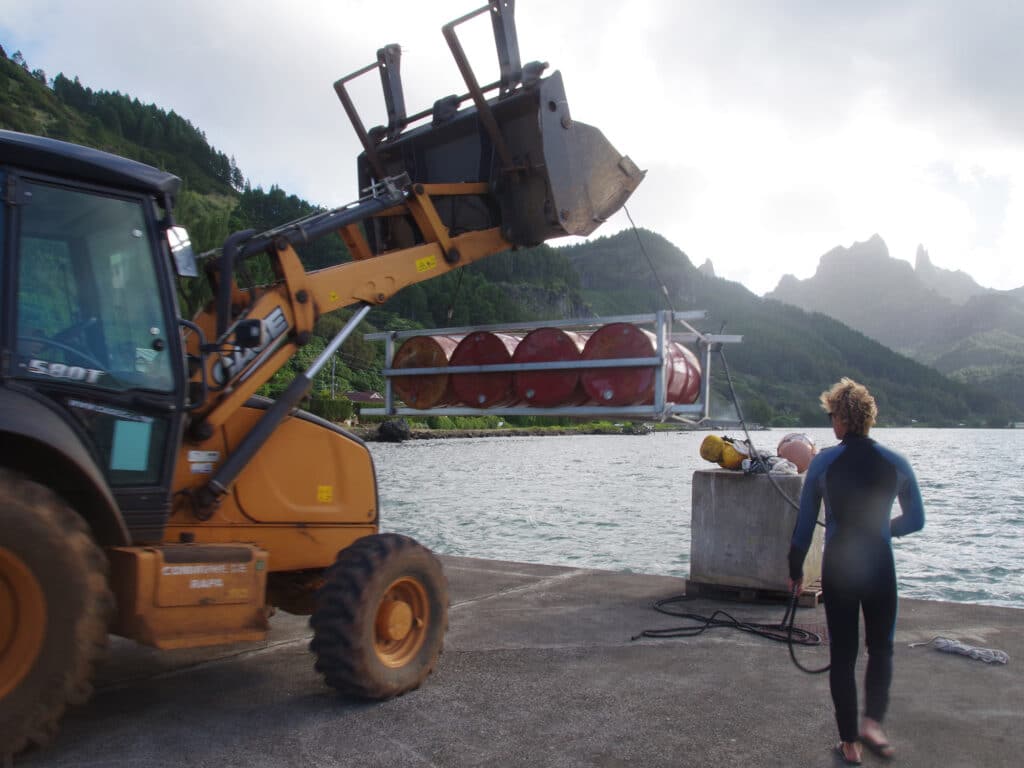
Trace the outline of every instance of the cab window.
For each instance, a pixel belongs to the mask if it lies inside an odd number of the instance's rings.
[[[144,389],[168,392],[173,388],[173,377],[165,345],[167,334],[151,240],[142,201],[116,198],[39,183],[26,182],[30,194],[19,210],[16,333],[17,375],[77,382],[115,390]]]

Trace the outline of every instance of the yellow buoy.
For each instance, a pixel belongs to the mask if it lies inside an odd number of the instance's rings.
[[[700,446],[700,456],[705,460],[716,463],[720,461],[725,442],[720,436],[711,434],[705,437]]]
[[[721,467],[732,470],[740,469],[742,464],[743,459],[747,458],[747,454],[741,450],[744,447],[737,444],[726,442],[723,447],[721,457],[718,463]]]

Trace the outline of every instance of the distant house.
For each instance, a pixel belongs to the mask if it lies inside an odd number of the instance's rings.
[[[376,408],[383,408],[385,404],[385,398],[379,392],[373,391],[349,391],[344,396],[353,404],[353,415],[357,420],[360,415],[363,407]]]
[[[376,405],[383,406],[385,401],[383,396],[379,393],[375,391],[353,391],[345,393],[345,397],[353,403],[357,405]]]

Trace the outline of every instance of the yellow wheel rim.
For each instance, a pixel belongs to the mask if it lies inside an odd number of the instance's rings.
[[[43,590],[32,572],[18,556],[6,548],[0,547],[0,699],[6,697],[25,677],[31,669],[41,650],[46,630],[46,604]]]
[[[424,643],[430,619],[428,595],[422,584],[414,579],[405,577],[396,580],[388,587],[380,603],[376,614],[374,643],[377,656],[384,665],[393,668],[402,667],[415,658]]]

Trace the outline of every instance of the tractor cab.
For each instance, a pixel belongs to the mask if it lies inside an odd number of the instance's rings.
[[[160,526],[167,513],[172,472],[184,408],[185,374],[170,263],[172,257],[166,217],[157,216],[178,188],[178,178],[105,153],[47,139],[0,130],[0,174],[5,204],[0,226],[3,245],[3,330],[5,398],[28,397],[19,408],[42,413],[35,421],[41,425],[56,416],[81,437],[124,515],[131,539],[145,536],[144,529]]]

